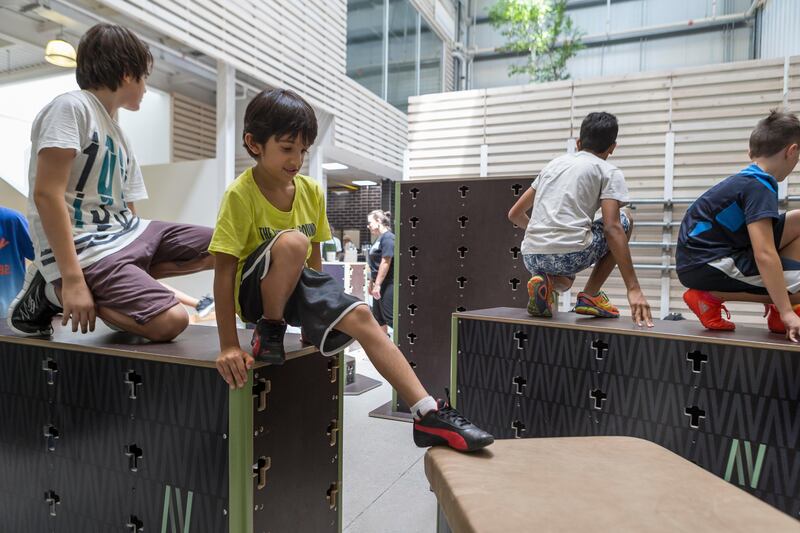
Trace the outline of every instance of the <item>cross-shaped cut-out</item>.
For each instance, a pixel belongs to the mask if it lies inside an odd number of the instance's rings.
[[[130,533],[142,533],[144,530],[144,525],[143,521],[139,519],[136,515],[130,515],[130,519],[126,525]]]
[[[408,311],[410,316],[414,316],[418,307],[417,305],[412,303],[407,306]]]
[[[125,446],[125,454],[129,459],[129,470],[133,472],[138,472],[139,462],[143,456],[143,450],[134,443],[129,445]]]
[[[409,251],[411,255],[412,258],[416,257],[416,255],[419,250],[419,249],[416,245],[412,245],[414,246],[409,247]]]
[[[456,308],[457,312],[465,312],[466,310],[466,308],[462,306],[460,306]]]
[[[411,287],[414,287],[419,279],[418,276],[411,274],[408,278]]]
[[[523,433],[526,431],[526,427],[520,420],[515,420],[511,426],[514,431],[514,438],[521,438]]]
[[[695,405],[685,408],[685,414],[690,417],[690,427],[694,428],[698,428],[699,426],[700,419],[705,418],[706,412],[702,409]]]
[[[56,516],[56,506],[60,504],[60,496],[52,490],[47,490],[44,495],[45,501],[49,507],[49,512],[50,516]]]
[[[464,185],[462,185],[462,186],[458,188],[461,198],[465,198],[470,189],[468,186]]]
[[[411,192],[412,199],[416,199],[419,193],[420,193],[420,189],[419,189],[415,187],[410,189],[410,194]]]
[[[590,396],[594,401],[593,407],[598,410],[602,409],[602,404],[607,398],[607,394],[602,391],[603,390],[598,389],[590,390]]]
[[[461,276],[457,278],[457,281],[460,289],[463,289],[465,286],[468,280],[466,277],[462,276]]]
[[[466,255],[468,251],[468,248],[464,246],[460,246],[457,250],[461,259],[465,258]]]
[[[50,358],[47,358],[42,361],[42,370],[45,372],[48,385],[55,385],[55,378],[58,371],[58,366],[57,362]]]
[[[528,336],[524,332],[520,331],[516,331],[514,334],[514,338],[517,342],[517,349],[521,349],[520,350],[524,348],[525,341],[527,340]]]
[[[407,338],[409,339],[409,344],[414,344],[417,337],[418,336],[414,333],[412,332],[407,334]]]
[[[520,280],[517,278],[513,278],[509,280],[509,284],[512,286],[512,290],[516,291],[520,283]]]
[[[513,184],[511,187],[512,190],[514,194],[514,196],[519,196],[521,189],[522,191],[523,186],[520,184]]]
[[[419,217],[414,216],[409,219],[412,228],[416,228],[419,221],[420,221]]]
[[[708,356],[697,350],[691,352],[687,353],[686,360],[692,362],[692,372],[697,373],[701,373],[703,367],[702,365],[708,361]]]
[[[514,259],[517,259],[521,250],[520,249],[519,247],[515,246],[513,247],[511,247],[510,250],[509,250],[512,255]]]
[[[595,353],[595,358],[599,360],[604,359],[609,347],[608,344],[601,340],[597,339],[592,342],[591,346]]]
[[[412,369],[415,369],[417,366],[417,364],[413,361],[408,361],[409,364]]]
[[[129,398],[134,400],[138,398],[138,389],[142,384],[142,377],[133,370],[130,370],[125,373],[125,378],[124,382],[129,388]]]
[[[522,395],[523,393],[523,389],[527,386],[527,381],[524,377],[520,376],[513,377],[512,383],[516,386],[515,394]]]
[[[55,451],[55,441],[60,438],[60,434],[58,429],[52,425],[46,425],[43,430],[43,434],[46,440],[47,451]]]
[[[460,225],[461,228],[465,228],[469,219],[470,218],[462,214],[462,216],[458,218]]]

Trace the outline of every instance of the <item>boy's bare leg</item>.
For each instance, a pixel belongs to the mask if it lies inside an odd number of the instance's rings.
[[[181,304],[186,305],[195,309],[199,303],[199,300],[165,283],[161,282],[162,285],[172,291],[173,293]]]
[[[601,260],[596,263],[588,279],[583,291],[591,295],[596,295],[600,290],[616,266],[616,260],[610,250]],[[629,211],[625,209],[625,213],[630,223],[626,234],[629,242],[632,234],[634,223]]]
[[[334,328],[350,336],[360,343],[370,360],[381,375],[397,390],[398,394],[408,405],[412,406],[428,395],[411,367],[401,352],[382,330],[366,305],[359,305],[347,314]]]
[[[561,276],[549,275],[553,285],[554,290],[558,292],[562,292],[567,290],[571,288],[574,282],[573,279],[565,276]]]
[[[207,270],[214,269],[214,257],[211,253],[193,260],[180,262],[168,261],[160,262],[152,265],[150,269],[149,273],[154,279],[158,279],[191,274]]]
[[[779,256],[790,259],[800,260],[800,210],[787,211],[785,218],[785,222],[779,250]]]
[[[260,283],[264,317],[270,320],[283,320],[286,303],[297,285],[299,279],[305,264],[309,243],[308,237],[298,231],[289,231],[278,236],[271,249],[271,258],[268,273]]]

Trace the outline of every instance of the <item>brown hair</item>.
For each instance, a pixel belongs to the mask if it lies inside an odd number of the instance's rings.
[[[769,157],[779,152],[788,145],[795,143],[800,143],[800,121],[796,115],[778,110],[772,110],[766,118],[760,120],[750,135],[749,144],[751,157]]]
[[[313,144],[317,135],[317,122],[314,110],[303,98],[293,91],[284,89],[264,89],[249,102],[245,112],[242,140],[249,132],[257,144],[262,145],[274,136],[278,139],[289,134],[293,140],[297,135],[301,135],[303,142],[309,146]],[[258,157],[250,149],[245,141],[244,146],[252,158]]]
[[[369,213],[368,218],[374,218],[378,223],[387,228],[391,228],[391,213],[388,211],[379,210],[375,210]]]
[[[152,70],[153,58],[148,46],[130,30],[121,26],[108,24],[97,24],[89,29],[82,37],[78,45],[76,77],[80,89],[94,89],[107,88],[113,91],[118,89],[127,75],[139,80],[148,76]]]

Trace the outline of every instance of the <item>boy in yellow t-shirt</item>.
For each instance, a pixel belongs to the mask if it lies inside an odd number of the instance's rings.
[[[313,109],[299,96],[291,91],[277,89],[260,92],[248,105],[244,119],[243,142],[256,164],[238,177],[225,193],[209,250],[216,255],[214,291],[221,352],[216,361],[217,369],[231,388],[244,386],[254,359],[282,365],[285,356],[283,340],[287,325],[301,326],[305,336],[325,355],[334,355],[357,339],[375,366],[412,408],[414,416],[414,442],[422,447],[445,443],[461,451],[473,451],[491,444],[494,437],[471,424],[445,402],[434,400],[425,390],[402,354],[382,331],[365,303],[345,293],[330,276],[321,272],[321,243],[331,238],[322,190],[312,179],[298,174],[307,152],[317,136],[317,123]],[[253,356],[241,349],[236,331],[235,314],[256,326],[251,344]]]

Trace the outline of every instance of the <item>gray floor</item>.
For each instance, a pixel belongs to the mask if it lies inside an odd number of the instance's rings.
[[[375,370],[361,350],[349,354],[356,357],[356,368],[358,373],[383,381],[383,385],[359,396],[345,396],[344,454],[343,479],[343,533],[433,533],[436,528],[436,499],[429,489],[423,466],[424,450],[413,445],[411,424],[368,417],[369,412],[391,399],[391,389]]]

